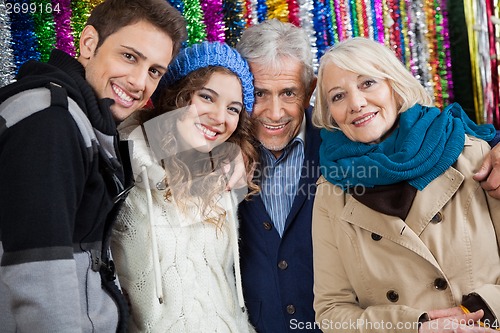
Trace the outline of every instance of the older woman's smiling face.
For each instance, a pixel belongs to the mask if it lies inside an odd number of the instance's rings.
[[[377,143],[387,136],[393,128],[398,116],[398,105],[392,88],[386,80],[362,75],[343,69],[332,63],[328,63],[324,68],[322,89],[327,102],[328,110],[340,129],[350,140],[365,143]]]

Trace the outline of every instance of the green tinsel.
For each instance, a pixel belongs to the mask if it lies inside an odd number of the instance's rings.
[[[51,0],[32,0],[32,3],[36,5],[35,9],[32,13],[33,19],[35,26],[34,32],[37,38],[38,50],[40,53],[40,60],[44,62],[48,61],[51,51],[54,47],[56,42],[56,38],[52,10],[52,5]]]

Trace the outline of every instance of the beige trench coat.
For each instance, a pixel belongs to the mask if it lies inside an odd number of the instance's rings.
[[[323,178],[319,178],[313,213],[314,284],[316,324],[325,332],[418,332],[417,320],[427,310],[460,306],[462,296],[471,293],[478,293],[500,320],[500,260],[498,242],[500,235],[500,201],[490,198],[472,178],[473,173],[479,169],[484,157],[490,149],[485,141],[467,137],[465,147],[456,164],[432,182],[422,192],[418,191],[406,221],[377,212],[365,206]]]

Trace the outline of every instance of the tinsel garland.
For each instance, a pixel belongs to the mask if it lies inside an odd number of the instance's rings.
[[[266,2],[266,0],[257,0],[257,5],[256,9],[257,15],[257,19],[258,23],[262,22],[265,20],[266,20],[268,9]]]
[[[357,14],[360,19],[359,22],[360,22],[360,26],[359,30],[360,32],[360,36],[369,37],[369,29],[370,25],[368,21],[367,6],[365,0],[357,0],[357,4],[356,6],[357,10]]]
[[[288,6],[286,0],[268,0],[266,1],[267,5],[267,18],[270,19],[277,19],[281,21],[287,21],[288,19],[289,12],[288,11]]]
[[[75,50],[74,37],[73,32],[71,26],[71,17],[72,13],[70,0],[52,0],[52,7],[60,10],[53,12],[54,22],[54,27],[56,35],[56,48],[65,52],[72,56],[76,56]]]
[[[450,0],[167,0],[182,13],[188,24],[188,44],[198,43],[204,40],[215,40],[224,41],[233,46],[237,43],[244,29],[266,19],[275,18],[300,26],[307,32],[314,54],[314,66],[317,71],[318,60],[329,47],[341,40],[355,36],[366,36],[390,47],[435,98],[438,107],[453,100],[453,82],[451,74],[450,40],[446,5]],[[45,59],[53,46],[75,56],[75,45],[91,10],[103,0],[30,0],[42,7],[52,4],[52,8],[58,5],[61,11],[50,13],[40,11],[31,15],[16,14],[0,16],[0,24],[11,23],[4,30],[11,34],[2,38],[1,42],[13,41],[11,52],[6,44],[2,47],[4,58],[0,58],[0,70],[10,66],[17,66],[29,59]],[[473,70],[475,111],[485,109],[487,113],[477,117],[478,121],[483,118],[490,122],[500,118],[498,114],[498,61],[489,56],[498,53],[493,39],[498,34],[490,20],[491,14],[477,14],[477,0],[464,0],[469,31],[469,47],[474,44],[475,50],[470,51]],[[480,0],[485,3],[478,9],[492,13],[499,0]],[[14,4],[31,3],[27,0],[0,0]],[[474,25],[482,26],[483,32],[473,32]],[[0,73],[2,79],[16,71],[6,69],[10,74]],[[489,34],[483,30],[486,21]]]
[[[188,38],[187,45],[192,45],[206,40],[207,34],[200,2],[199,0],[185,0],[184,5],[184,10],[183,15],[185,19],[187,24]]]
[[[413,73],[420,81],[430,96],[434,99],[433,87],[431,71],[431,67],[429,63],[430,60],[427,35],[428,31],[426,27],[427,22],[426,13],[424,9],[424,0],[409,0],[411,3],[411,22],[412,26],[414,47],[411,51],[412,57],[414,60],[411,68]]]
[[[0,54],[0,87],[4,86],[8,84],[13,81],[14,77],[13,73],[15,69],[14,63],[13,52],[11,45],[12,41],[11,33],[10,18],[7,12],[4,0],[0,0],[0,47],[2,51]]]
[[[328,9],[323,0],[313,0],[313,25],[315,33],[316,39],[317,57],[319,60],[329,46],[328,35],[326,28],[326,13]]]
[[[400,30],[401,46],[402,60],[405,64],[408,69],[410,68],[410,51],[409,44],[408,27],[408,23],[407,10],[405,0],[399,0],[399,13],[400,17],[399,24]]]
[[[299,9],[298,5],[297,0],[287,0],[288,10],[289,14],[288,15],[288,21],[293,24],[297,26],[300,26],[299,13]]]
[[[226,29],[225,36],[225,40],[227,44],[234,47],[238,42],[245,27],[245,21],[243,13],[243,3],[239,1],[229,0],[225,0],[223,4],[225,16],[224,14],[223,18],[225,23]]]
[[[486,0],[488,24],[490,53],[491,77],[491,84],[492,94],[494,99],[492,108],[491,113],[488,117],[488,122],[494,124],[497,129],[500,129],[499,106],[499,88],[498,65],[498,53],[497,53],[495,36],[498,34],[498,30],[494,23],[492,18],[494,18],[496,14],[495,9],[495,5],[493,0]]]
[[[367,32],[366,36],[371,39],[376,40],[378,40],[377,39],[374,33],[375,24],[374,17],[374,11],[372,7],[372,0],[364,0],[364,4],[366,19]]]
[[[426,14],[427,38],[428,47],[429,51],[429,62],[431,75],[432,79],[432,83],[434,88],[434,103],[437,107],[441,108],[443,105],[441,90],[442,91],[440,78],[438,71],[439,64],[438,55],[436,23],[436,11],[434,7],[434,0],[425,0],[424,5],[424,10]]]
[[[317,41],[313,25],[313,10],[314,6],[313,4],[313,0],[298,0],[299,8],[299,12],[300,26],[302,27],[309,37],[310,44],[311,48],[311,52],[313,53],[313,65],[315,72],[317,72],[318,66],[318,56]]]
[[[342,0],[333,0],[333,4],[334,14],[332,14],[332,18],[334,15],[336,18],[335,22],[336,22],[336,30],[338,37],[337,36],[338,41],[343,41],[346,37],[344,26],[345,19],[343,15],[342,14],[340,1],[344,1]]]
[[[484,109],[482,111],[481,117],[482,122],[492,122],[492,113],[494,100],[491,79],[491,72],[490,51],[488,31],[488,19],[487,14],[486,1],[480,1],[476,3],[476,24],[474,28],[477,38],[478,46],[478,53],[479,71],[483,95],[483,105]]]
[[[389,24],[389,43],[390,47],[399,59],[402,59],[403,57],[401,41],[400,24],[401,23],[399,11],[399,4],[398,0],[387,0],[388,11],[388,15],[390,15],[390,19],[391,20],[387,21],[393,24]]]
[[[16,73],[21,65],[28,60],[31,59],[40,60],[40,54],[37,48],[37,42],[34,30],[34,23],[30,12],[24,13],[20,10],[18,11],[12,10],[10,15],[12,44],[15,68]],[[8,0],[5,4],[10,3],[13,9],[14,4],[20,5],[25,4],[29,5],[29,0]]]
[[[244,13],[244,19],[247,27],[254,25],[258,23],[257,6],[257,0],[245,0]]]
[[[56,40],[54,24],[52,12],[52,4],[51,0],[32,0],[30,5],[35,4],[37,9],[32,13],[34,24],[34,32],[36,36],[37,44],[37,48],[40,53],[40,60],[44,62],[48,61],[50,54],[56,43]]]
[[[454,95],[453,91],[454,87],[453,83],[451,67],[451,48],[449,27],[448,10],[446,0],[441,0],[442,22],[442,33],[443,37],[444,57],[444,62],[446,82],[446,90],[443,94],[444,98],[446,104],[450,104],[454,99]]]
[[[352,35],[353,37],[361,35],[359,34],[358,17],[357,13],[356,4],[357,0],[349,0],[348,4],[350,17],[351,18],[350,25],[352,29]]]
[[[476,23],[474,5],[474,0],[464,0],[464,10],[466,22],[468,38],[469,40],[469,48],[471,67],[472,81],[474,100],[474,106],[476,118],[476,122],[481,123],[483,122],[483,101],[481,84],[479,63],[478,46],[477,36],[474,30],[474,27]]]
[[[374,19],[374,39],[379,41],[379,42],[383,44],[385,40],[384,35],[385,26],[384,25],[384,18],[382,0],[372,0],[372,3],[374,14],[373,13]]]
[[[332,37],[331,44],[335,44],[339,42],[339,35],[338,28],[337,19],[334,0],[329,0],[328,2],[329,10],[331,14],[330,16],[332,29]]]
[[[206,38],[209,41],[214,41],[225,42],[225,33],[224,35],[225,26],[223,8],[223,0],[201,0],[200,3],[203,13],[203,19],[205,24]],[[228,14],[232,14],[230,10]],[[226,0],[226,5],[228,5],[227,2]]]
[[[441,0],[434,0],[435,15],[436,23],[436,35],[437,57],[437,74],[439,78],[440,85],[437,87],[436,92],[439,96],[438,100],[440,100],[443,106],[447,104],[449,98],[448,93],[447,71],[446,60],[446,44],[444,36],[446,31],[446,27],[444,25],[445,21],[443,7],[442,9],[443,4]]]

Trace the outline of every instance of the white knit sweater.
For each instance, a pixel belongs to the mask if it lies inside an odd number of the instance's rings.
[[[132,189],[119,216],[112,236],[112,252],[123,289],[128,293],[131,305],[131,319],[129,323],[129,332],[224,332],[238,333],[255,332],[248,320],[246,313],[240,307],[237,294],[234,263],[237,258],[237,228],[236,207],[225,207],[229,213],[228,217],[222,227],[218,228],[212,223],[203,222],[195,209],[183,215],[174,203],[165,200],[163,191],[152,188],[153,228],[148,221],[148,201],[145,186],[137,186]],[[163,294],[163,304],[160,303],[156,295],[155,273],[152,246],[152,236],[156,239],[159,265],[161,273],[161,290]],[[132,157],[133,166],[136,171],[139,164],[144,164],[144,145],[134,144],[135,150]],[[148,169],[153,176],[158,178],[160,165],[149,165]],[[151,184],[158,180],[150,180]]]

